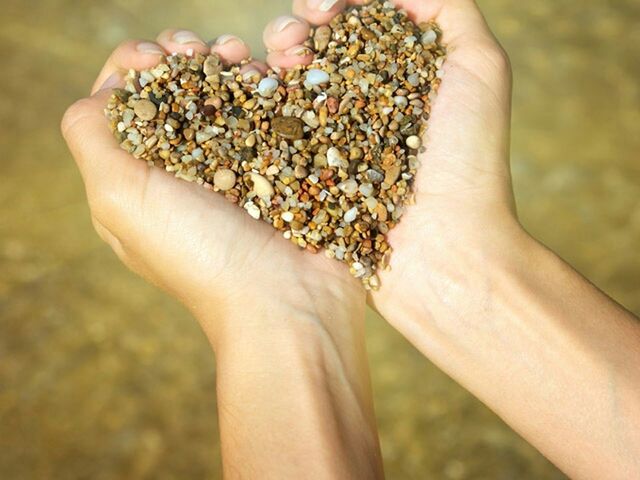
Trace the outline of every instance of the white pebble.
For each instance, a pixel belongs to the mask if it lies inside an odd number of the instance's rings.
[[[316,69],[312,69],[307,72],[306,81],[309,85],[313,86],[325,84],[329,82],[330,78],[329,74],[322,70]]]
[[[335,147],[331,147],[327,152],[327,162],[329,166],[333,167],[337,167],[345,169],[349,168],[348,167],[348,163],[346,159],[342,154],[339,149]]]
[[[430,45],[437,41],[437,33],[433,30],[430,29],[423,34],[421,39],[421,43],[424,45]]]
[[[270,77],[266,77],[261,80],[258,86],[258,91],[261,96],[266,97],[271,97],[276,91],[280,83],[275,79]]]
[[[282,220],[288,223],[292,221],[294,219],[294,215],[292,212],[286,211],[281,214],[281,216]]]
[[[406,141],[407,146],[412,149],[418,149],[421,147],[422,143],[421,139],[417,136],[413,135],[409,137],[408,137]]]
[[[257,220],[261,218],[261,212],[258,206],[257,206],[252,202],[247,202],[244,207],[251,217]]]
[[[337,187],[344,193],[348,195],[352,195],[356,193],[358,189],[358,185],[356,181],[353,179],[348,179],[338,184]]]
[[[354,221],[356,219],[358,211],[356,207],[353,207],[345,213],[343,218],[346,223],[350,223]]]
[[[249,175],[253,186],[252,190],[260,197],[271,197],[275,194],[274,189],[270,182],[266,178],[259,174],[254,172],[250,172]]]
[[[359,186],[359,190],[361,194],[365,197],[370,197],[373,193],[373,185],[369,183],[364,183]]]

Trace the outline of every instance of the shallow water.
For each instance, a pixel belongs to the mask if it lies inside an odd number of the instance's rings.
[[[0,479],[68,478],[119,479],[219,478],[220,462],[216,428],[213,357],[203,335],[184,309],[125,270],[92,231],[79,176],[61,140],[57,125],[65,106],[85,93],[111,47],[127,37],[152,37],[156,31],[171,25],[187,26],[210,38],[229,30],[246,38],[259,53],[261,32],[254,27],[288,6],[286,0],[212,0],[170,1],[116,0],[109,2],[58,0],[3,0],[0,21],[0,53],[4,66],[0,84],[2,171],[0,175]],[[480,4],[512,58],[515,78],[513,144],[514,177],[521,216],[526,227],[631,311],[640,313],[640,138],[637,133],[640,122],[640,4],[635,0],[536,1],[484,0]],[[370,317],[368,337],[378,415],[388,479],[552,479],[565,477],[477,401],[428,362],[378,318]]]

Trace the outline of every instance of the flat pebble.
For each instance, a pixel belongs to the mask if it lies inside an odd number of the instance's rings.
[[[357,217],[357,215],[358,211],[356,207],[354,207],[345,212],[343,218],[346,223],[350,223],[354,221]]]
[[[279,136],[285,139],[292,140],[300,139],[304,137],[304,123],[299,118],[288,116],[277,117],[271,122],[274,132]]]
[[[158,111],[156,105],[148,100],[142,99],[137,101],[134,107],[134,112],[140,119],[144,121],[148,121],[153,120],[156,116]]]
[[[315,86],[325,84],[330,81],[330,77],[328,73],[322,70],[316,69],[312,69],[307,72],[306,78],[306,82],[308,85]]]

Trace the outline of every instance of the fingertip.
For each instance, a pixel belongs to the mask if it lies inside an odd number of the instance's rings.
[[[293,9],[294,15],[301,17],[313,25],[322,25],[328,23],[346,7],[346,0],[294,0]]]
[[[278,67],[287,69],[302,65],[308,65],[314,60],[314,53],[307,47],[300,45],[292,47],[285,51],[278,51],[270,52],[267,57],[267,63],[272,67]]]
[[[234,35],[224,34],[211,43],[210,52],[218,54],[224,61],[231,64],[238,63],[251,57],[250,47],[240,38]]]
[[[209,48],[205,42],[195,33],[189,30],[183,29],[168,29],[161,32],[157,38],[157,43],[165,49],[169,53],[179,53],[191,55],[196,53],[208,54]]]
[[[275,19],[268,24],[263,33],[263,41],[268,50],[285,50],[295,45],[303,43],[309,37],[310,29],[310,25],[304,20],[300,18],[292,16],[282,16]]]

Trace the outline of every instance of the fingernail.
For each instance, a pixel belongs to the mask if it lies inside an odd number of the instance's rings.
[[[99,92],[104,91],[102,90],[112,89],[116,87],[120,84],[122,80],[122,76],[119,72],[115,72],[105,80],[96,93]]]
[[[281,16],[274,21],[273,28],[273,32],[281,32],[285,30],[289,25],[296,24],[301,24],[300,20],[294,17],[290,16]]]
[[[228,43],[232,41],[237,41],[243,43],[241,39],[236,36],[228,34],[224,34],[217,38],[214,44],[217,45],[223,45]]]
[[[309,48],[304,46],[299,45],[297,46],[291,47],[291,48],[285,51],[285,55],[290,56],[303,56],[310,55],[312,52]]]
[[[185,30],[180,30],[182,31],[175,32],[172,37],[172,40],[180,44],[198,43],[204,45],[204,42],[198,35],[191,31]]]
[[[307,0],[307,4],[308,8],[318,10],[322,12],[329,12],[340,0]]]
[[[138,44],[137,48],[138,52],[145,54],[161,55],[165,54],[163,50],[159,45],[149,42],[143,42]]]

